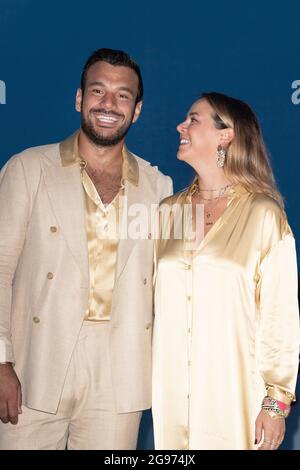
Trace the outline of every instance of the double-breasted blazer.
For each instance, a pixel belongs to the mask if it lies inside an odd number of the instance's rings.
[[[22,384],[23,402],[28,407],[52,413],[56,412],[70,360],[83,322],[89,295],[89,273],[84,194],[78,162],[63,166],[60,144],[52,144],[28,149],[10,159],[1,171],[0,182],[0,362],[9,361],[14,362],[16,372]],[[118,247],[115,283],[113,293],[110,327],[110,363],[117,411],[122,413],[145,409],[151,406],[151,344],[153,305],[152,288],[153,260],[153,240],[150,224],[148,234],[142,239],[120,239]],[[125,192],[128,207],[135,203],[143,204],[150,215],[151,207],[172,192],[172,181],[147,162],[127,151],[128,155],[138,172],[138,185],[125,181]]]

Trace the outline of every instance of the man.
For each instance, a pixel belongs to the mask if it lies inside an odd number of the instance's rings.
[[[151,214],[151,207],[172,192],[172,181],[155,168],[126,149],[124,141],[130,125],[138,119],[142,107],[143,85],[139,67],[125,52],[100,48],[88,59],[82,72],[81,85],[76,97],[76,110],[81,112],[81,130],[62,143],[29,149],[13,157],[2,169],[0,183],[0,363],[0,449],[90,449],[135,449],[142,410],[150,407],[150,377],[151,359],[153,242],[151,230],[144,237],[129,236],[130,223],[134,221],[134,204],[140,203]]]

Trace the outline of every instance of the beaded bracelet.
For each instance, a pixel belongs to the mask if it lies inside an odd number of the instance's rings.
[[[277,418],[281,417],[283,418],[287,418],[290,412],[290,406],[280,401],[268,396],[265,396],[262,402],[262,409],[268,413],[272,418]]]

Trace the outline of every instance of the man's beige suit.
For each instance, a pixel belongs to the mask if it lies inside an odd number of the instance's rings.
[[[89,273],[84,200],[79,163],[62,166],[59,143],[29,149],[13,157],[2,170],[0,181],[0,362],[12,361],[22,385],[23,402],[27,407],[52,413],[57,411],[69,363],[81,329],[89,295]],[[151,407],[150,387],[152,316],[152,275],[153,243],[150,227],[145,239],[136,240],[128,239],[120,240],[117,257],[116,279],[113,295],[111,320],[109,324],[110,362],[116,409],[120,414]],[[138,169],[139,177],[138,187],[126,181],[125,186],[128,208],[134,203],[142,203],[147,207],[150,215],[150,207],[172,192],[172,181],[145,161],[130,154]]]

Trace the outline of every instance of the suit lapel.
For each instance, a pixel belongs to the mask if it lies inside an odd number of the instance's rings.
[[[117,254],[116,277],[116,282],[123,270],[134,246],[137,241],[132,239],[128,236],[128,227],[132,218],[128,216],[128,211],[132,203],[137,200],[139,192],[137,186],[132,185],[126,181],[125,184],[125,190],[122,210],[121,225],[122,225],[121,232],[121,236],[119,241]]]
[[[134,185],[127,181],[125,183],[125,187],[124,200],[122,214],[122,223],[121,236],[118,247],[116,273],[116,284],[126,265],[128,260],[134,248],[139,242],[141,238],[137,239],[131,236],[134,231],[134,221],[137,221],[139,216],[143,213],[142,219],[144,222],[146,217],[147,223],[143,226],[144,234],[142,239],[146,239],[151,238],[150,227],[151,204],[156,203],[156,195],[146,178],[143,178],[142,171],[139,173],[141,173],[138,186]],[[130,212],[137,203],[140,206],[136,206],[137,212]]]
[[[79,165],[75,164],[63,167],[58,161],[54,164],[43,164],[43,170],[46,186],[54,213],[57,219],[59,227],[76,262],[83,273],[86,284],[88,285],[88,254],[86,228],[84,198]]]
[[[88,250],[87,240],[84,197],[79,164],[70,162],[66,166],[62,166],[60,155],[50,155],[43,161],[42,166],[45,183],[52,207],[60,228],[68,246],[75,260],[82,272],[86,283],[84,287],[88,287],[89,279]],[[142,164],[139,168],[139,180],[137,185],[127,180],[125,182],[125,186],[122,216],[122,223],[125,228],[118,245],[116,272],[116,284],[125,267],[134,247],[138,244],[140,239],[136,239],[130,236],[130,224],[137,219],[139,213],[130,213],[130,209],[135,204],[140,204],[149,223],[146,223],[144,237],[146,239],[151,238],[151,226],[150,222],[151,212],[151,205],[159,202],[155,191],[156,179],[152,173],[147,170],[147,165]]]

